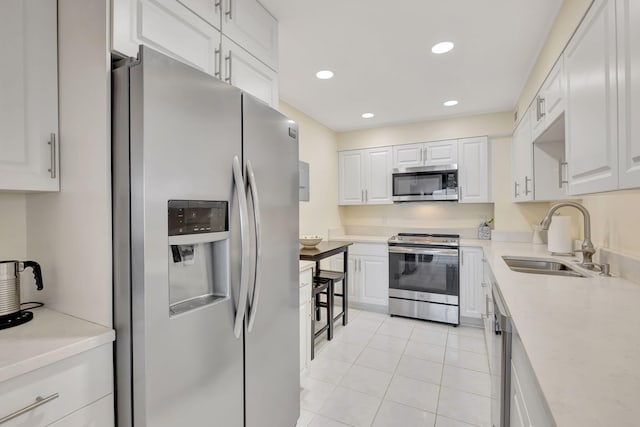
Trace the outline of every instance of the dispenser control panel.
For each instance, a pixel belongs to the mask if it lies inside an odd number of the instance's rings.
[[[174,236],[205,233],[225,232],[229,230],[228,217],[228,201],[205,201],[183,200],[170,200],[168,203],[168,236]]]

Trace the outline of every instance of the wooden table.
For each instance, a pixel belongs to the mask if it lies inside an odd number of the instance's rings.
[[[342,241],[323,241],[313,248],[306,248],[302,247],[300,250],[300,260],[307,261],[312,261],[316,263],[315,271],[317,275],[320,271],[320,261],[343,252],[343,270],[344,274],[343,285],[343,302],[347,302],[348,282],[348,247],[354,242]],[[348,311],[344,303],[343,314],[343,323],[345,326],[348,322]],[[333,319],[329,324],[329,330],[328,339],[332,339],[333,323]],[[313,312],[311,316],[316,316]],[[312,340],[314,335],[312,330]]]

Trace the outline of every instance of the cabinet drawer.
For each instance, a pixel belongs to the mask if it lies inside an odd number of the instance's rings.
[[[101,399],[77,411],[50,425],[50,427],[112,427],[115,425],[114,416],[114,407],[113,394],[109,394]]]
[[[311,299],[311,285],[306,285],[308,286],[304,286],[300,287],[299,294],[300,305],[302,305],[310,301]]]
[[[356,243],[349,247],[349,254],[356,255],[386,256],[388,256],[388,245],[385,243]]]
[[[311,285],[312,281],[312,274],[313,270],[311,269],[307,269],[300,273],[299,285],[301,288],[307,286]]]
[[[55,397],[47,402],[23,414],[5,422],[2,427],[46,426],[87,405],[113,392],[113,373],[112,344],[107,344],[48,366],[36,370],[4,382],[0,384],[0,419],[16,412],[35,403],[38,397],[42,398]]]

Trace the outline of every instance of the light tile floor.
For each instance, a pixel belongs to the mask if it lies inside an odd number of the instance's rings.
[[[395,317],[364,311],[349,309],[350,322],[346,327],[336,324],[334,339],[329,342],[322,338],[317,341],[315,359],[301,378],[301,414],[297,427],[412,427],[416,426],[449,427],[490,426],[490,377],[482,329],[462,326],[456,328],[440,324]]]

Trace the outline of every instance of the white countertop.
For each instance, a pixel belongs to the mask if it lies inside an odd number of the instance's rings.
[[[620,278],[605,278],[592,273],[593,277],[578,278],[520,273],[510,270],[501,257],[505,255],[557,258],[567,262],[567,257],[551,257],[544,245],[505,242],[467,241],[466,246],[484,246],[486,259],[490,265],[543,392],[558,426],[639,426],[640,421],[640,285]]]
[[[115,341],[115,331],[109,328],[77,318],[44,307],[31,310],[34,314],[34,318],[28,323],[0,331],[0,383],[15,377],[110,342]]]
[[[343,235],[341,236],[332,236],[330,240],[333,241],[350,241],[356,243],[384,243],[386,244],[391,236],[385,236],[363,235]]]
[[[302,272],[308,269],[316,267],[315,266],[315,262],[309,261],[299,261],[299,271]]]
[[[498,283],[499,287],[556,423],[559,427],[581,426],[640,426],[640,285],[621,278],[605,278],[591,272],[587,278],[578,278],[520,273],[510,270],[502,258],[503,255],[544,257],[568,261],[579,258],[552,257],[546,249],[546,245],[539,245],[470,239],[461,239],[461,247],[481,247]],[[364,243],[387,242],[388,236],[359,236],[345,235],[331,238],[334,240],[347,240]]]

